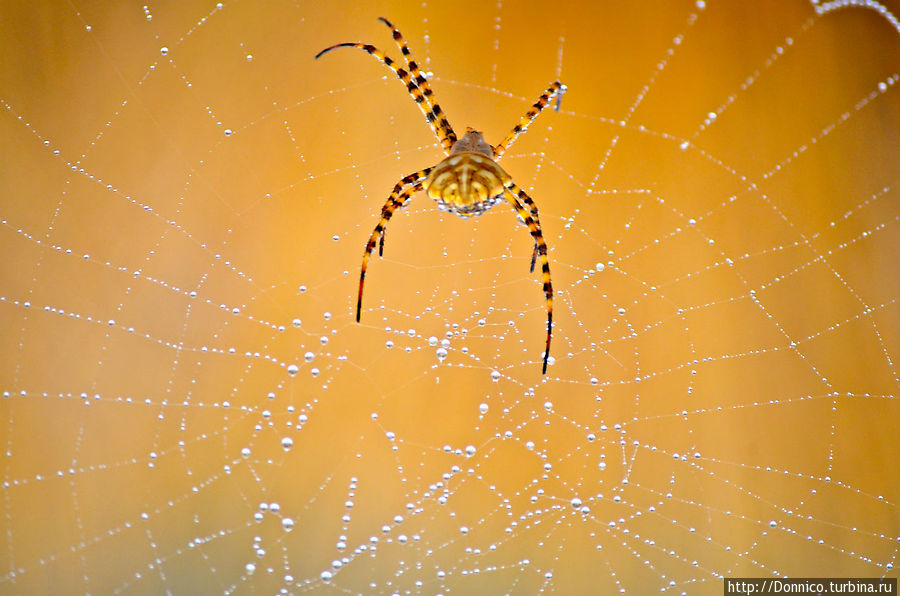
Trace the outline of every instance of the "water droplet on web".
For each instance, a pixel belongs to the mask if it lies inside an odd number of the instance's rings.
[[[436,355],[439,361],[442,361],[447,357],[448,353],[446,349],[447,348],[441,347],[436,350]]]
[[[282,526],[284,530],[289,532],[290,531],[294,528],[295,523],[293,519],[288,517],[286,517],[282,519]]]
[[[489,407],[487,403],[481,403],[479,406],[479,410],[481,414],[485,414],[489,411]]]
[[[168,54],[168,47],[164,46],[163,45],[160,49],[160,54],[164,56]]]
[[[287,370],[288,374],[292,376],[296,375],[299,371],[299,366],[295,364],[290,364],[287,368]]]
[[[491,376],[491,380],[495,382],[499,381],[501,375],[499,371],[493,370],[490,375]]]
[[[284,437],[281,441],[282,449],[283,447],[284,451],[289,451],[293,446],[293,439],[289,437]]]
[[[314,359],[315,355],[312,351],[307,351],[304,356],[304,358],[306,362],[310,362]]]

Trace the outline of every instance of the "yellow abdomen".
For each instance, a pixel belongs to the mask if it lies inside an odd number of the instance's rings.
[[[450,155],[434,168],[426,179],[425,188],[427,195],[438,203],[440,207],[463,217],[479,215],[503,199],[506,184],[510,179],[509,175],[495,162],[488,156],[474,152],[461,152]]]

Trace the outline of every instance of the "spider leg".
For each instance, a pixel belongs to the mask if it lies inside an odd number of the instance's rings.
[[[513,184],[512,186],[517,190],[513,191],[509,185],[506,186],[513,192],[515,192],[522,204],[528,207],[532,217],[539,229],[541,226],[538,210],[536,205],[531,198],[524,190]],[[537,243],[535,242],[534,248],[530,265],[530,272],[533,273],[539,251]]]
[[[390,197],[395,197],[399,195],[404,186],[422,181],[426,178],[433,168],[427,168],[405,176],[399,181],[392,190]],[[379,240],[379,257],[383,256],[383,252],[386,230],[382,228]],[[384,216],[389,207],[393,210],[391,199],[389,198],[382,209],[382,216]]]
[[[407,71],[397,65],[394,61],[373,45],[350,42],[345,42],[331,46],[320,51],[315,57],[317,59],[329,51],[343,47],[354,47],[363,50],[381,61],[391,69],[402,81],[426,118],[427,121],[440,141],[445,151],[449,154],[451,147],[456,140],[455,135],[451,137],[438,121],[438,117],[421,90],[412,79]],[[435,103],[434,108],[440,109]],[[445,116],[442,121],[446,122]],[[452,128],[449,133],[452,135]]]
[[[538,208],[529,195],[526,194],[525,191],[517,187],[518,189],[517,193],[518,197],[530,210],[532,216],[539,229],[541,226],[538,210]],[[539,254],[540,253],[536,242],[535,244],[530,265],[530,272],[533,273],[535,268],[536,260]]]
[[[512,144],[521,133],[525,131],[530,124],[546,106],[549,102],[551,97],[555,94],[557,99],[555,108],[558,112],[562,96],[566,90],[566,86],[557,81],[550,85],[533,106],[529,109],[503,141],[500,142],[494,149],[494,161],[499,160],[502,155]]]
[[[543,374],[546,374],[552,330],[552,314],[553,292],[550,274],[547,246],[543,237],[540,225],[522,203],[515,196],[528,196],[510,179],[505,185],[510,192],[503,194],[526,224],[535,242],[540,258],[542,268],[543,288],[546,297],[547,307],[547,330],[546,343],[543,361]]]
[[[356,321],[360,321],[362,298],[367,267],[370,256],[379,240],[379,237],[383,238],[383,234],[387,224],[396,209],[403,206],[410,197],[424,187],[425,179],[432,168],[428,168],[405,177],[397,184],[382,209],[381,219],[374,229],[366,245],[361,269],[356,316]],[[400,190],[409,184],[413,184],[404,190]]]
[[[433,93],[427,80],[421,72],[416,62],[413,58],[409,48],[398,28],[386,19],[380,16],[378,20],[382,22],[392,30],[392,35],[394,40],[400,49],[409,68],[411,75],[415,78],[415,82],[425,97],[425,101],[432,110],[437,118],[439,125],[444,131],[447,137],[455,142],[457,138],[456,135],[439,105],[433,98]]]

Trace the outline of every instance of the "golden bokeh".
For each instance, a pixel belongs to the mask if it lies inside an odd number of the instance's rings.
[[[0,593],[126,593],[721,594],[724,577],[831,576],[896,577],[900,558],[900,369],[900,160],[900,1],[871,2],[272,2],[84,3],[0,3],[0,155],[0,245],[6,258],[0,273],[0,442],[3,446],[0,521]],[[362,249],[395,182],[442,159],[442,149],[400,81],[372,57],[352,48],[312,57],[334,42],[364,41],[402,59],[379,15],[399,25],[457,133],[471,125],[497,144],[554,79],[568,86],[559,111],[546,109],[503,157],[502,166],[539,206],[555,292],[551,366],[541,375],[546,313],[539,273],[529,274],[532,240],[506,204],[468,221],[440,211],[421,192],[389,222],[384,255],[369,262],[361,324],[354,320]]]

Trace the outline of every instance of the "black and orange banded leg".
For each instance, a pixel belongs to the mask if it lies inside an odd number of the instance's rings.
[[[399,195],[403,187],[424,180],[434,168],[430,167],[408,175],[403,178],[396,184],[391,193],[390,197],[395,197]],[[385,239],[385,231],[387,230],[382,229],[379,241],[379,257],[383,256],[383,252]],[[391,206],[391,198],[389,198],[382,209],[382,216]]]
[[[360,43],[347,42],[331,46],[320,51],[315,57],[317,59],[329,51],[343,47],[353,47],[358,48],[377,58],[390,68],[402,81],[426,118],[427,121],[440,141],[445,151],[449,154],[450,149],[455,141],[455,138],[451,139],[438,121],[438,117],[421,90],[412,79],[407,71],[397,65],[394,61],[373,45]]]
[[[516,193],[519,199],[524,205],[528,207],[533,218],[539,229],[541,228],[538,210],[536,205],[527,193],[510,181],[506,184],[507,188]],[[537,258],[539,253],[537,244],[535,244],[530,266],[530,272],[533,273]],[[513,191],[513,186],[517,190]]]
[[[403,206],[410,197],[424,187],[424,178],[400,192],[400,185],[395,186],[395,190],[387,200],[382,210],[381,218],[367,242],[361,268],[356,315],[356,321],[360,321],[362,299],[366,272],[369,259],[380,237],[382,237],[387,224],[396,209]],[[414,176],[427,171],[423,171],[409,176]]]
[[[495,146],[494,151],[494,161],[498,160],[502,155],[513,143],[520,134],[525,131],[530,124],[539,114],[549,102],[551,97],[555,94],[557,99],[555,108],[558,112],[562,96],[566,90],[566,86],[557,81],[554,81],[519,121],[505,139]]]
[[[510,193],[504,193],[504,195],[526,224],[536,244],[540,259],[542,268],[543,289],[546,297],[547,307],[547,333],[542,372],[546,375],[552,330],[552,314],[553,292],[550,274],[547,245],[544,240],[541,229],[526,207]],[[516,195],[525,194],[522,190],[510,180],[505,186]]]
[[[382,16],[378,20],[382,22],[392,30],[392,36],[402,53],[416,84],[422,92],[428,105],[433,111],[437,119],[439,125],[445,132],[446,136],[454,142],[458,139],[441,108],[434,98],[429,84],[416,63],[406,42],[398,28]]]

